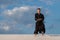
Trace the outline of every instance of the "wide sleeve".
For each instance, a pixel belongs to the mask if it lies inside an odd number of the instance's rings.
[[[37,14],[35,14],[35,21],[37,21]]]
[[[42,21],[44,21],[44,15],[42,15]]]

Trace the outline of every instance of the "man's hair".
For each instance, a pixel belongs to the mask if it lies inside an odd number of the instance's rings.
[[[41,9],[39,8],[36,9],[41,11]]]

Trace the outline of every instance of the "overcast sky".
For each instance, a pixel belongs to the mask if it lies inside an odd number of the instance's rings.
[[[45,22],[46,34],[60,34],[60,0],[0,0],[0,34],[33,34],[34,33],[35,23],[34,14],[35,16],[36,10],[37,8],[41,8],[41,13],[44,14],[45,19],[44,22]]]

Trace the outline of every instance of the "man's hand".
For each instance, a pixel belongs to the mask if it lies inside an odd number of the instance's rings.
[[[43,19],[37,19],[37,21],[41,21]]]

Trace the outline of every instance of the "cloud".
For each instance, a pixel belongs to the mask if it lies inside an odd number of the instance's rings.
[[[6,31],[7,31],[11,28],[8,26],[4,26],[2,29]]]
[[[29,10],[29,8],[27,7],[16,7],[11,10],[8,10],[4,11],[4,13],[10,16],[16,14],[20,13],[20,17],[22,12],[23,15],[24,12]]]
[[[22,33],[23,32],[23,28],[19,27],[14,21],[6,21],[2,20],[4,21],[0,21],[0,35],[2,33],[3,34],[7,33],[8,34],[12,33],[16,34],[17,33]],[[21,32],[19,32],[19,31],[20,31]]]
[[[47,16],[51,11],[47,8],[45,8],[45,12]]]
[[[32,28],[33,24],[27,24],[26,26],[30,28],[31,26]]]
[[[7,6],[5,5],[0,5],[0,8],[3,9]]]
[[[56,1],[57,0],[38,0],[48,5],[53,5]]]
[[[0,0],[0,3],[5,4],[14,4],[15,2],[15,4],[19,2],[19,0]]]
[[[5,23],[0,23],[0,30],[9,31],[10,29],[10,27]]]
[[[9,5],[7,6],[12,5],[18,6],[27,4],[25,3],[33,0],[0,0],[0,5],[7,5],[5,6]]]

